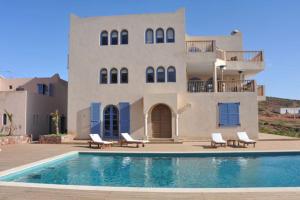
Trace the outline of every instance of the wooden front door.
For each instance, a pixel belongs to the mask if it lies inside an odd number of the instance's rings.
[[[159,104],[153,108],[151,115],[152,129],[152,137],[155,138],[171,138],[172,136],[172,132],[171,119],[172,121],[171,111],[168,107],[168,106],[161,104]]]

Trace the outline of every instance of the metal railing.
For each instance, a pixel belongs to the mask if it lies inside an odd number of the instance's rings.
[[[262,51],[226,51],[219,49],[217,49],[217,58],[219,58],[223,60],[230,61],[234,61],[251,62],[262,62],[263,60],[263,56]]]
[[[193,93],[202,92],[212,92],[214,91],[213,82],[211,81],[194,80],[193,80],[189,80],[187,86],[188,93],[189,92]]]
[[[196,53],[203,52],[201,53],[206,52],[213,52],[214,50],[214,41],[212,40],[205,40],[201,41],[186,41],[186,49],[187,53]]]
[[[218,81],[218,92],[255,92],[255,81],[253,80],[235,80],[231,81]]]

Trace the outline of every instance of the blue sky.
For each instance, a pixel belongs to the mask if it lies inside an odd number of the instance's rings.
[[[257,76],[258,84],[266,84],[267,95],[271,96],[300,99],[300,64],[296,62],[300,57],[300,0],[228,0],[224,1],[218,0],[209,0],[205,1],[197,0],[96,0],[8,0],[0,0],[0,73],[8,77],[46,77],[58,72],[62,78],[67,79],[67,62],[68,44],[69,14],[73,13],[82,17],[87,16],[114,15],[166,12],[172,12],[183,6],[186,10],[186,30],[189,35],[227,35],[234,29],[238,29],[243,33],[245,50],[265,50],[266,70]]]

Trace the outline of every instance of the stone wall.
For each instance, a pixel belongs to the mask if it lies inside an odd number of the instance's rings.
[[[1,136],[0,139],[0,145],[16,144],[24,144],[29,142],[29,138],[26,136]]]
[[[40,135],[39,140],[40,144],[61,144],[62,138],[61,140],[61,136],[53,135]]]

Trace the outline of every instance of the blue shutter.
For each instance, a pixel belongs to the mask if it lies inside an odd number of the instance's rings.
[[[49,96],[53,96],[53,84],[50,83],[48,87],[49,89]]]
[[[228,108],[229,124],[231,126],[235,126],[240,125],[239,108],[239,103],[230,103],[228,104]]]
[[[130,104],[127,102],[121,102],[119,103],[120,117],[120,133],[130,133]]]
[[[100,114],[101,103],[91,103],[90,110],[90,132],[93,134],[100,134],[101,132]]]
[[[219,103],[219,125],[222,126],[227,126],[228,124],[228,117],[227,112],[228,114],[228,109],[227,104],[223,103]]]
[[[239,107],[240,104],[238,103],[219,103],[219,125],[222,126],[239,126],[240,124]]]
[[[43,84],[37,84],[37,90],[38,94],[43,94]]]

